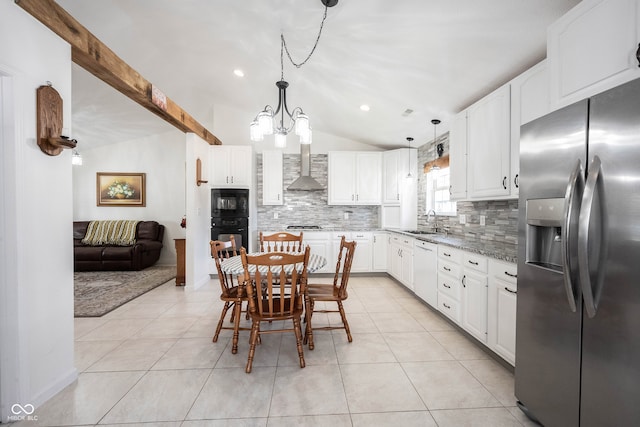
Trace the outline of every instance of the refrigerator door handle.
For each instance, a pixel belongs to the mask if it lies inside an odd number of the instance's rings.
[[[575,249],[578,236],[578,223],[576,220],[579,216],[580,202],[584,189],[583,167],[580,160],[578,160],[571,175],[565,192],[564,223],[562,229],[562,250],[564,282],[568,303],[572,312],[576,312],[577,308],[577,287],[574,286],[574,282],[577,275],[577,263],[575,259]]]
[[[589,236],[595,195],[598,188],[598,181],[602,180],[601,160],[596,154],[589,168],[589,173],[586,182],[582,204],[580,211],[578,238],[578,260],[580,276],[580,282],[586,310],[589,318],[593,318],[597,312],[599,295],[602,288],[602,284],[604,277],[605,265],[604,260],[607,246],[606,229],[604,226],[604,220],[605,216],[604,211],[605,204],[603,200],[604,194],[599,194],[599,202],[601,211],[599,229],[601,240],[596,242],[597,236]],[[599,248],[597,272],[595,287],[592,284],[589,261],[589,243],[590,239],[594,248]]]

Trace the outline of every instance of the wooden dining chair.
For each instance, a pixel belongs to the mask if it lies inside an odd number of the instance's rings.
[[[222,262],[232,256],[237,256],[237,251],[234,236],[230,236],[230,242],[216,241],[210,241],[211,254],[214,259],[216,266],[221,289],[220,299],[225,302],[212,341],[217,342],[221,329],[233,330],[232,347],[232,354],[237,353],[239,334],[239,330],[251,330],[248,328],[240,328],[240,321],[242,310],[242,303],[248,300],[242,284],[232,274],[224,272],[221,267]],[[233,308],[230,321],[233,325],[229,327],[224,327],[224,320],[230,308]]]
[[[262,231],[259,234],[260,252],[285,252],[292,253],[304,251],[303,242],[303,232],[301,231],[299,235],[291,234],[293,233],[283,232],[276,233],[269,235],[264,235]]]
[[[269,252],[253,256],[247,255],[245,249],[241,247],[241,254],[244,271],[244,280],[249,302],[249,312],[252,322],[249,353],[246,368],[247,373],[251,372],[257,342],[262,334],[289,332],[294,332],[296,339],[300,367],[305,368],[301,322],[304,306],[303,300],[307,275],[307,268],[310,251],[308,247],[303,252],[294,254],[279,252]],[[260,330],[261,322],[271,321],[292,320],[292,328]],[[290,280],[287,286],[287,276]]]
[[[348,341],[352,343],[352,338],[349,326],[344,309],[343,303],[348,297],[347,288],[351,267],[356,246],[356,241],[347,242],[342,235],[334,279],[332,284],[314,284],[310,283],[306,285],[305,306],[305,315],[306,325],[304,343],[309,345],[309,349],[313,350],[314,346],[313,337],[313,329],[320,330],[324,330],[345,329]],[[326,326],[314,328],[312,325],[312,317],[314,312],[324,313],[339,312],[342,320],[342,326]],[[337,302],[337,310],[320,309],[316,310],[314,304],[319,301],[324,302]]]

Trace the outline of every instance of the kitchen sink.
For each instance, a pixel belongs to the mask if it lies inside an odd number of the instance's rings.
[[[413,234],[423,235],[438,234],[436,231],[432,231],[414,230],[403,230],[403,232]]]

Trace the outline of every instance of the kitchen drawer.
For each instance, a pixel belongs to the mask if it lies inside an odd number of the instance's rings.
[[[489,274],[494,277],[514,285],[514,287],[517,283],[517,264],[504,262],[503,261],[491,260],[489,264]]]
[[[483,256],[469,253],[465,252],[463,255],[463,264],[464,268],[471,269],[483,273],[487,273],[488,266],[487,258]]]
[[[349,232],[340,231],[342,232],[332,232],[330,233],[331,237],[331,239],[335,241],[340,242],[342,236],[345,236],[345,240],[350,242],[352,238],[352,234]]]
[[[438,245],[438,255],[440,259],[457,264],[461,264],[462,258],[462,252],[458,250],[450,248],[450,247],[442,245]]]
[[[438,263],[438,272],[443,274],[448,275],[455,279],[461,278],[460,271],[460,265],[440,259]]]
[[[450,318],[455,322],[459,324],[461,319],[460,312],[460,307],[459,302],[455,300],[447,295],[439,291],[438,296],[438,310]]]
[[[460,282],[449,275],[440,273],[438,276],[438,291],[447,295],[457,301],[460,301],[461,293]]]
[[[311,240],[317,241],[318,240],[328,240],[330,235],[329,233],[325,232],[321,232],[313,231],[311,232],[307,231],[303,231],[303,239],[304,241]],[[299,234],[299,232],[295,232],[291,234]]]
[[[365,240],[371,240],[372,238],[372,233],[370,232],[352,232],[351,235],[351,239],[354,240],[358,241]]]

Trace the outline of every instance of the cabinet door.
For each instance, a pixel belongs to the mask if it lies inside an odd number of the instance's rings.
[[[373,236],[372,271],[386,271],[387,269],[388,235],[385,233],[374,233]]]
[[[351,234],[352,239],[356,241],[356,247],[351,272],[371,272],[372,268],[373,244],[373,235],[369,232],[355,232]]]
[[[414,250],[414,273],[413,277],[414,283],[414,290],[417,296],[435,308],[437,308],[437,295],[438,291],[437,274],[437,245],[425,242],[416,242]]]
[[[487,342],[487,312],[488,290],[487,276],[468,272],[465,268],[462,280],[463,288],[463,294],[462,327],[477,338],[482,342]]]
[[[263,153],[262,177],[263,205],[283,205],[283,156],[281,151],[271,150],[265,150]]]
[[[467,195],[467,110],[455,115],[450,131],[450,188],[451,198],[456,200],[461,199],[466,199]]]
[[[351,152],[330,152],[328,156],[328,205],[353,205],[356,203],[355,198],[355,153]]]
[[[511,83],[511,173],[510,185],[512,197],[519,195],[519,163],[520,129],[521,125],[525,124],[550,112],[550,99],[549,76],[546,59],[514,79]]]
[[[640,76],[640,71],[635,55],[639,40],[638,33],[638,0],[584,0],[548,28],[548,59],[550,68],[552,105],[554,109],[564,106],[624,83]]]
[[[304,244],[309,246],[312,253],[316,254],[325,258],[327,262],[323,268],[316,271],[315,273],[335,273],[336,259],[334,259],[331,244],[331,238],[329,233],[323,232],[304,232]]]
[[[356,153],[356,204],[375,205],[379,205],[381,201],[381,175],[382,157],[381,153],[375,152]]]
[[[402,246],[396,243],[392,239],[391,248],[391,275],[398,280],[402,282],[402,260],[401,256]]]
[[[402,281],[406,287],[414,291],[413,263],[413,249],[408,247],[403,247],[401,251],[401,257]]]
[[[512,364],[515,364],[516,313],[517,299],[517,292],[514,285],[500,280],[496,280],[496,314],[495,345],[494,350]]]
[[[399,152],[396,150],[388,151],[383,153],[383,198],[382,203],[385,205],[400,205],[399,175],[399,169],[398,162]]]
[[[510,179],[510,86],[506,85],[487,96],[468,109],[468,170],[467,185],[469,198],[483,198],[509,195],[510,189],[509,183]]]
[[[209,173],[210,181],[210,185],[213,187],[223,187],[230,184],[230,178],[229,174],[230,164],[230,147],[228,146],[219,145],[219,146],[210,146],[210,175]]]
[[[251,150],[251,146],[230,146],[230,153],[229,163],[230,167],[230,184],[235,187],[249,187],[251,183],[252,159]]]

